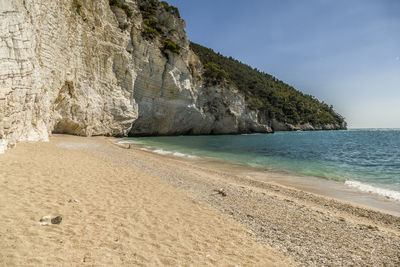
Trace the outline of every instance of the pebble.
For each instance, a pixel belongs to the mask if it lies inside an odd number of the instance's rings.
[[[225,191],[221,188],[222,189],[215,189],[214,191],[221,195],[221,196],[226,197],[227,195]]]
[[[62,217],[60,216],[58,216],[56,217],[52,219],[51,218],[51,223],[54,224],[60,224],[62,220]]]

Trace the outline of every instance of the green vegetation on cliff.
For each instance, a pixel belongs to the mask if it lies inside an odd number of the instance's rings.
[[[124,11],[128,18],[132,17],[132,13],[133,14],[131,10],[127,4],[122,3],[118,0],[110,0],[109,3],[110,6],[115,6],[120,8]]]
[[[164,43],[163,50],[169,50],[174,53],[179,54],[180,52],[181,47],[177,44],[173,42],[170,40],[165,40]]]
[[[310,123],[313,125],[321,125],[330,123],[340,125],[344,124],[344,118],[335,112],[331,106],[319,101],[310,95],[304,94],[290,86],[270,75],[259,71],[230,57],[229,58],[213,51],[213,50],[192,42],[190,45],[191,49],[198,55],[204,67],[204,78],[207,85],[215,85],[223,83],[228,83],[233,85],[243,92],[250,108],[265,112],[268,117],[275,118],[279,121],[293,124],[302,123]]]
[[[141,0],[138,6],[142,16],[144,25],[143,30],[143,36],[148,39],[154,39],[158,37],[161,39],[162,49],[164,51],[168,50],[179,55],[181,48],[180,46],[169,39],[169,34],[175,29],[166,29],[166,20],[160,21],[158,14],[163,11],[170,13],[178,18],[180,18],[179,10],[175,7],[170,5],[165,1],[159,2],[156,0],[147,0],[145,1]]]
[[[73,6],[75,7],[76,11],[79,15],[81,15],[82,7],[82,3],[81,5],[80,1],[76,0],[73,1]]]
[[[161,1],[161,3],[165,9],[167,11],[174,15],[176,15],[179,19],[180,17],[179,9],[177,7],[170,5],[165,1]]]

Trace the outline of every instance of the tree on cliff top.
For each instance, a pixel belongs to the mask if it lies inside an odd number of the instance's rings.
[[[287,84],[266,73],[260,71],[240,62],[232,57],[226,57],[210,49],[195,43],[191,42],[190,47],[199,57],[204,67],[204,79],[207,85],[215,85],[223,82],[227,82],[238,88],[245,95],[248,106],[252,109],[263,111],[271,118],[275,118],[279,121],[293,124],[302,123],[310,123],[313,125],[333,124],[340,125],[344,124],[344,118],[334,111],[333,107],[319,101],[310,95],[304,94]]]

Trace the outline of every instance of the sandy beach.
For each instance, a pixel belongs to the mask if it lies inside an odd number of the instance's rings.
[[[400,218],[396,214],[352,203],[304,191],[272,178],[268,180],[239,167],[224,168],[211,162],[158,155],[138,149],[126,149],[113,144],[111,139],[100,137],[88,138],[55,134],[48,143],[20,143],[0,157],[0,266],[34,266],[41,265],[62,266],[158,266],[162,265],[217,266],[380,266],[400,266]],[[62,217],[62,223],[45,226],[39,225],[40,219],[46,215]],[[387,204],[396,208],[397,202]]]

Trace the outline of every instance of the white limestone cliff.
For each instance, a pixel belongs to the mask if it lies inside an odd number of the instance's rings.
[[[0,0],[0,139],[3,147],[13,145],[16,141],[31,140],[47,140],[50,132],[63,132],[81,135],[124,135],[128,133],[132,123],[137,117],[137,106],[133,98],[133,85],[136,74],[132,66],[131,56],[125,49],[130,39],[128,34],[115,30],[115,18],[106,1],[86,1],[87,11],[81,15],[77,13],[72,1],[12,1]]]
[[[268,132],[272,129],[264,123],[259,123],[256,112],[247,109],[244,97],[233,88],[205,88],[201,79],[202,65],[189,48],[184,20],[161,11],[159,16],[171,30],[169,38],[183,48],[179,54],[161,49],[160,41],[146,39],[141,33],[144,26],[136,1],[126,1],[133,13],[132,18],[128,18],[121,8],[109,6],[108,0],[91,1],[87,0],[0,0],[0,152],[20,141],[29,140],[34,141],[47,140],[51,133],[66,133],[86,136],[95,135],[111,135],[115,136],[138,135],[205,134],[215,133]]]

